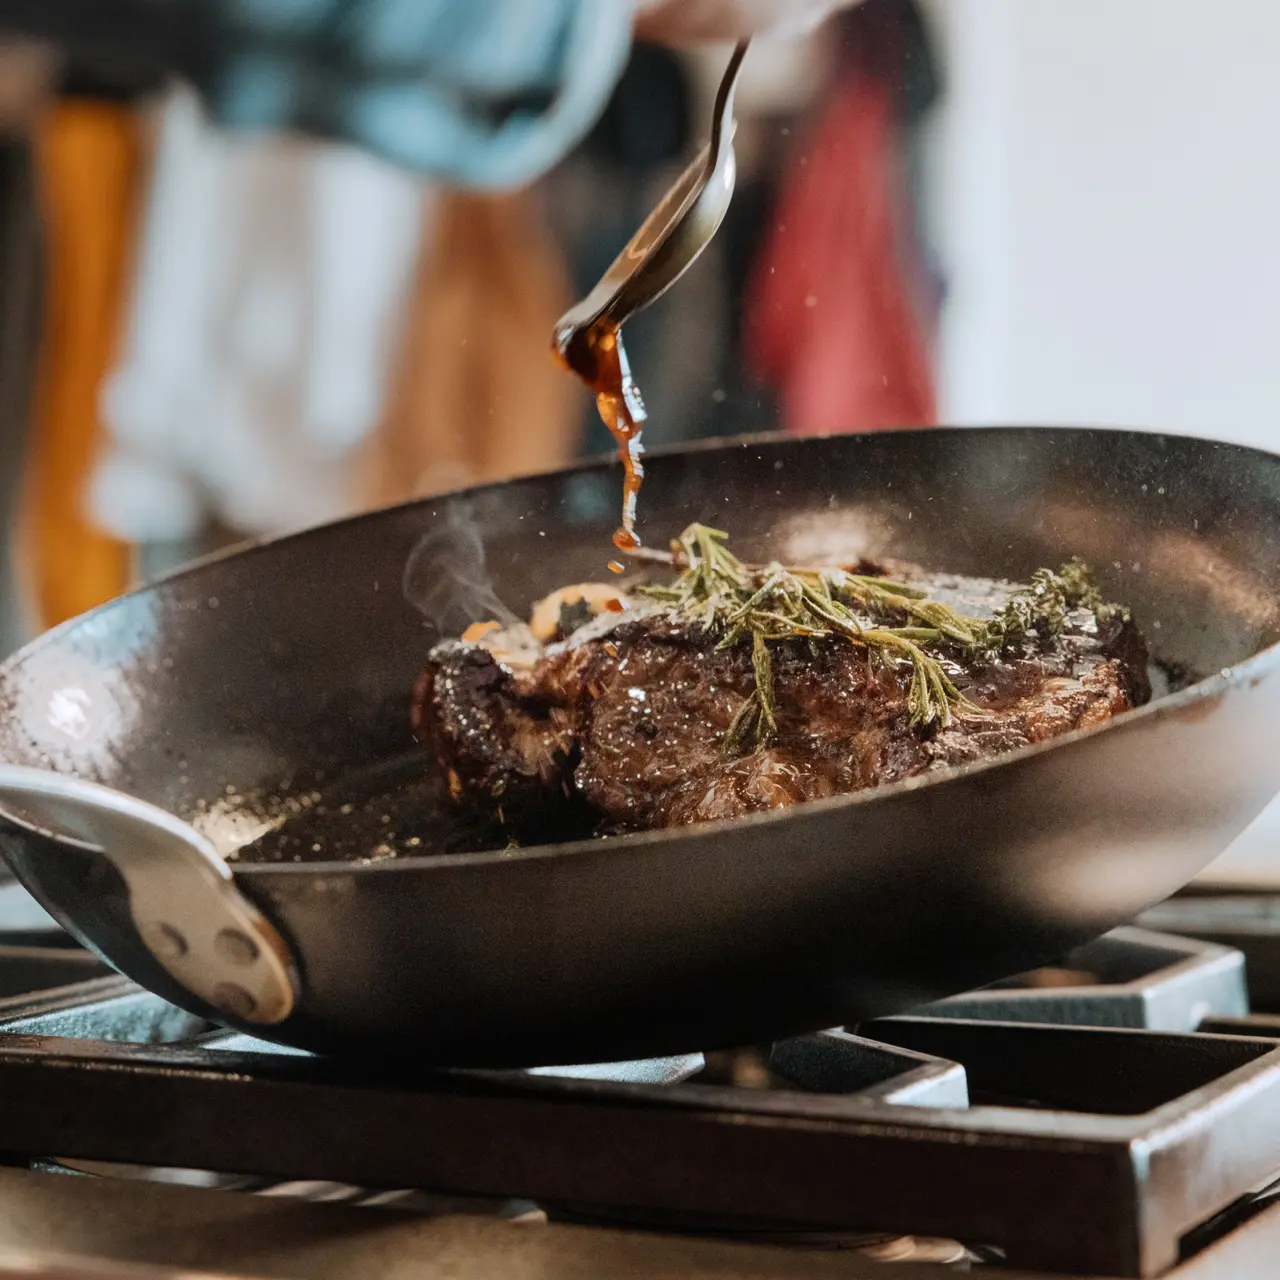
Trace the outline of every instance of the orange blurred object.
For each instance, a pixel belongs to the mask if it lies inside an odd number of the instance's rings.
[[[405,347],[386,418],[368,453],[364,496],[367,505],[380,506],[462,486],[537,472],[567,464],[575,457],[580,429],[580,391],[552,358],[549,348],[550,327],[568,304],[571,288],[561,249],[545,223],[536,189],[509,194],[442,192],[434,208],[411,302]]]
[[[95,529],[85,513],[85,492],[103,432],[98,403],[100,387],[112,363],[125,302],[128,262],[144,162],[142,126],[130,108],[103,103],[68,100],[52,107],[36,126],[33,138],[46,241],[46,290],[41,353],[19,519],[17,565],[37,626],[49,628],[128,589],[132,568],[131,547]]]

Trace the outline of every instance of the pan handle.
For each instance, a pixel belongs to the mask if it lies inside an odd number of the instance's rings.
[[[10,821],[58,840],[97,851],[111,863],[127,885],[132,918],[143,943],[158,963],[196,997],[236,1021],[269,1026],[286,1020],[298,997],[298,970],[286,942],[269,920],[237,890],[229,867],[206,838],[169,812],[103,785],[46,770],[0,764],[0,807]]]

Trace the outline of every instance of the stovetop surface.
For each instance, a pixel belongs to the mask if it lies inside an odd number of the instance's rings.
[[[9,1249],[49,1251],[250,1275],[599,1274],[599,1259],[612,1249],[615,1275],[937,1275],[946,1270],[1105,1276],[1270,1275],[1280,1232],[1280,1011],[1280,896],[1197,891],[1031,975],[895,1018],[732,1053],[528,1072],[422,1072],[382,1063],[332,1063],[214,1028],[124,981],[54,928],[14,885],[0,886],[0,1157],[0,1277]],[[315,1241],[334,1243],[320,1268]]]

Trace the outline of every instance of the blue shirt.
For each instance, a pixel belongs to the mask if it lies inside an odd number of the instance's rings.
[[[0,0],[0,34],[6,30],[54,38],[84,54],[93,37],[133,51],[148,45],[157,60],[195,82],[215,120],[237,130],[294,130],[351,142],[438,179],[471,187],[498,188],[522,185],[549,169],[585,135],[602,111],[628,57],[633,0]]]

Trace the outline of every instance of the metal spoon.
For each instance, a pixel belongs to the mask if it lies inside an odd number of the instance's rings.
[[[710,140],[670,189],[590,293],[561,317],[554,329],[554,344],[563,354],[577,335],[603,322],[616,327],[661,296],[692,265],[720,227],[732,198],[737,175],[733,147],[733,98],[738,75],[750,42],[744,41],[736,45],[718,90],[713,113]]]

